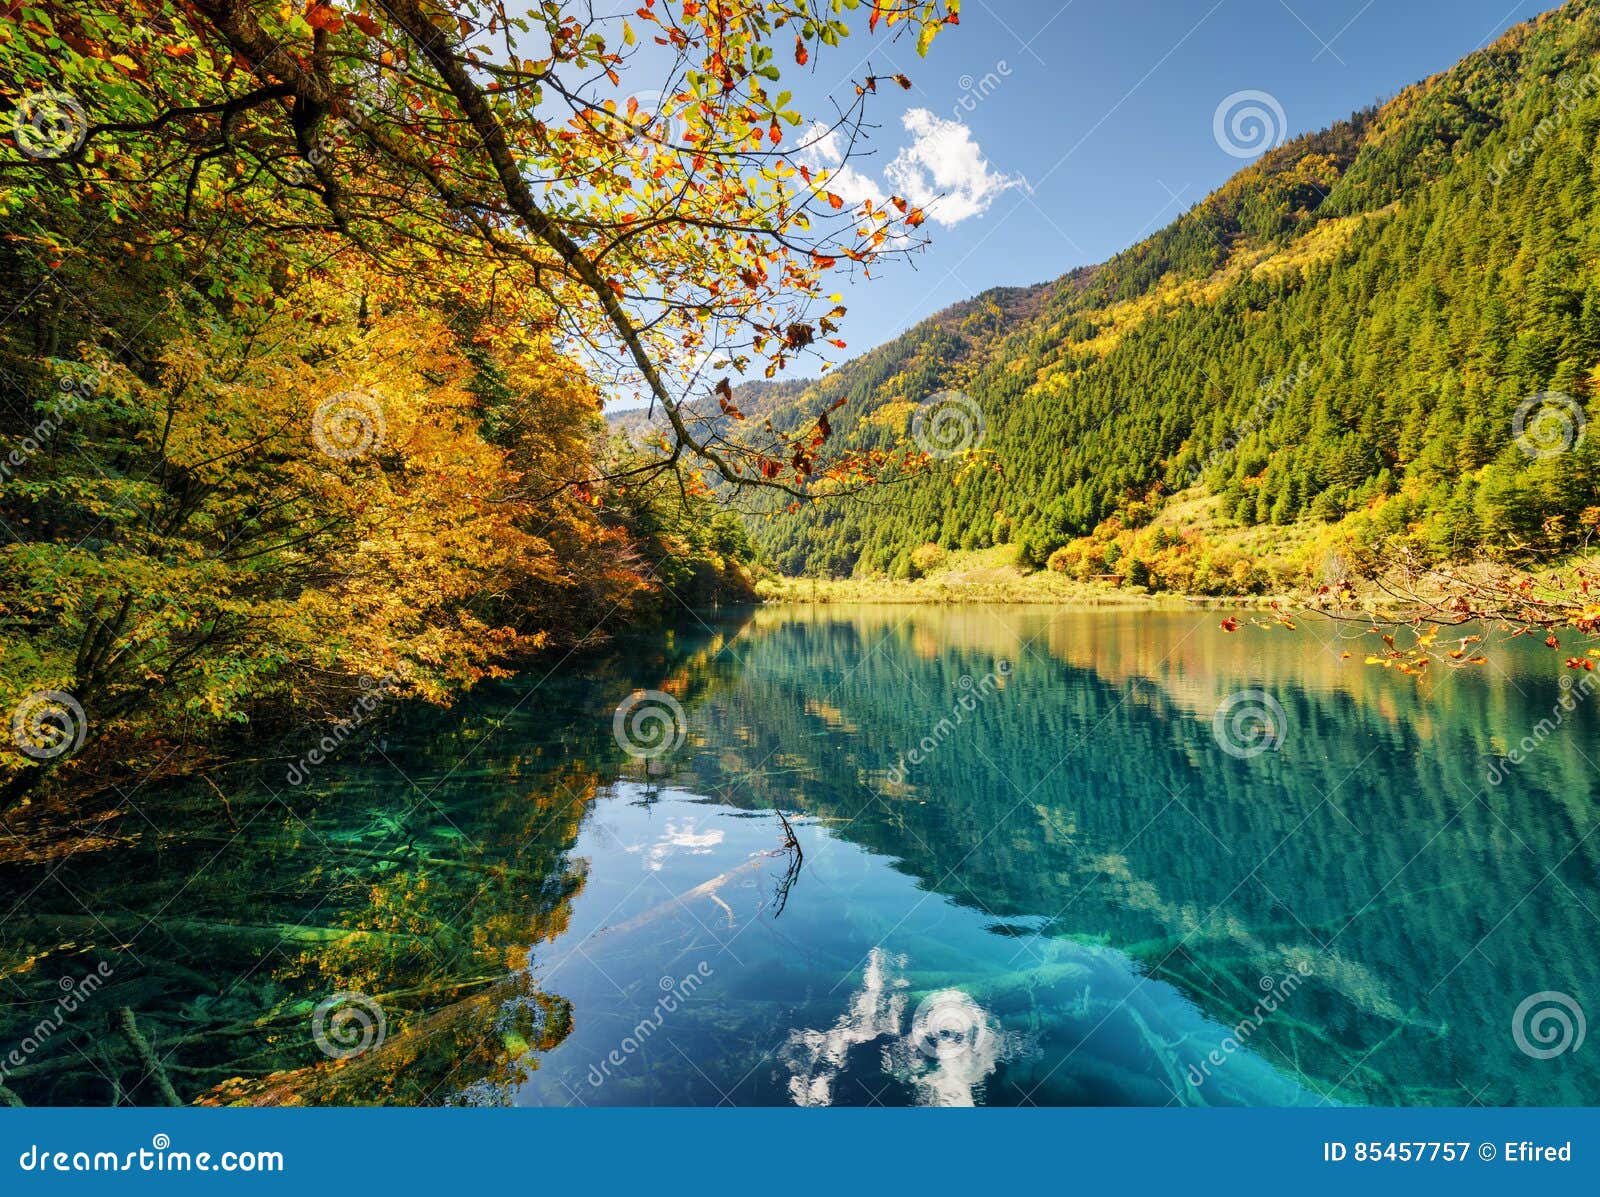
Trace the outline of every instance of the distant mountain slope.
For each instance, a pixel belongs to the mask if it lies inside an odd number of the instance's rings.
[[[912,549],[928,541],[959,549],[1018,542],[1033,563],[1134,500],[1150,502],[1199,482],[1219,497],[1224,515],[1247,524],[1342,520],[1357,539],[1402,534],[1431,556],[1569,544],[1599,504],[1596,438],[1580,435],[1600,359],[1600,74],[1600,0],[1575,0],[1375,109],[1269,152],[1164,230],[1105,263],[1039,287],[994,291],[941,313],[818,382],[753,391],[764,416],[798,423],[842,395],[834,435],[848,445],[886,447],[907,433],[919,404],[952,387],[968,395],[985,425],[978,453],[867,501],[805,507],[755,521],[753,529],[769,560],[788,574],[908,573]]]
[[[964,357],[982,353],[984,342],[1022,326],[1038,314],[1057,284],[996,288],[934,314],[901,337],[842,366],[841,372],[816,380],[755,380],[735,385],[735,405],[750,420],[793,418],[800,421],[815,415],[819,402],[824,404],[847,392],[857,397],[860,382],[880,376],[884,365],[903,361],[902,343],[908,338],[934,340],[943,352]],[[636,439],[667,424],[663,418],[643,407],[606,414],[607,426]],[[718,415],[716,398],[708,396],[686,405],[692,414],[709,419]]]

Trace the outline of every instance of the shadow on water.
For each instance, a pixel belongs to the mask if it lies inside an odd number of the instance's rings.
[[[1328,625],[1222,635],[1212,614],[1017,609],[777,609],[652,634],[477,695],[450,713],[408,708],[352,737],[296,786],[286,772],[314,743],[313,732],[223,779],[237,833],[207,786],[133,795],[115,826],[132,845],[0,873],[3,1082],[31,1104],[184,1101],[479,1103],[1575,1104],[1600,1100],[1600,1067],[1591,1051],[1549,1052],[1561,1015],[1595,1007],[1600,900],[1593,765],[1600,716],[1587,689],[1561,690],[1553,657],[1522,642],[1496,650],[1492,666],[1418,681],[1366,666],[1360,636]],[[614,731],[616,705],[639,688],[668,695],[683,713],[658,756],[630,756]]]

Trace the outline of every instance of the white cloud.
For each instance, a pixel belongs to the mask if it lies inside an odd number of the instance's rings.
[[[849,208],[857,208],[870,199],[876,207],[881,208],[889,201],[887,196],[873,179],[851,166],[834,168],[826,177],[826,189],[841,196]]]
[[[887,203],[887,196],[873,179],[852,165],[842,165],[845,153],[838,130],[830,128],[820,122],[815,122],[802,134],[796,160],[815,172],[827,172],[821,181],[824,189],[840,196],[852,210],[869,200],[879,207]]]
[[[799,149],[795,157],[811,169],[828,169],[840,163],[844,156],[838,132],[818,120],[812,123],[801,136]]]
[[[996,197],[1011,188],[1025,185],[1022,178],[995,172],[965,124],[939,117],[923,107],[906,111],[902,123],[914,139],[911,145],[902,148],[884,172],[888,183],[914,204],[925,209],[930,218],[948,227],[986,211]]]
[[[663,834],[649,850],[647,864],[652,871],[661,871],[668,857],[678,850],[684,850],[693,855],[707,855],[724,840],[724,831],[714,830],[702,833],[696,832],[694,820],[690,819],[681,826],[673,820],[668,820]]]

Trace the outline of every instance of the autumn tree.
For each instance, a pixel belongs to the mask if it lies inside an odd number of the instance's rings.
[[[200,0],[175,6],[140,0],[31,7],[7,46],[9,88],[19,103],[43,95],[37,153],[3,164],[22,204],[42,190],[65,187],[121,226],[135,253],[153,254],[227,230],[230,258],[246,263],[255,250],[291,241],[310,254],[337,255],[350,245],[396,274],[425,274],[443,301],[486,305],[495,324],[550,327],[598,373],[609,390],[647,396],[672,426],[671,464],[703,463],[726,483],[767,483],[803,493],[819,476],[855,478],[873,461],[821,455],[828,418],[786,435],[691,427],[684,401],[717,392],[729,408],[728,373],[772,373],[830,343],[837,348],[842,307],[823,297],[825,276],[915,249],[924,215],[901,197],[851,206],[802,160],[808,136],[857,147],[872,94],[910,80],[865,72],[828,121],[807,121],[781,83],[784,71],[808,67],[850,35],[850,15],[865,8],[870,33],[914,36],[920,51],[958,13],[958,0],[714,0],[649,0],[625,18],[547,0],[525,11],[479,0],[390,0],[281,6],[261,0]],[[639,99],[643,47],[664,61],[645,103]]]
[[[950,3],[648,2],[625,18],[552,2],[525,11],[463,0],[277,6],[257,0],[95,0],[27,6],[0,37],[0,89],[12,106],[13,144],[0,158],[7,427],[24,450],[0,480],[0,510],[12,538],[0,559],[0,704],[23,721],[0,761],[10,801],[76,750],[85,723],[127,762],[150,765],[265,706],[340,717],[363,683],[439,702],[549,643],[579,643],[636,596],[679,579],[725,580],[743,538],[675,532],[709,481],[812,495],[867,481],[892,455],[831,452],[826,411],[797,427],[742,430],[728,377],[769,373],[844,342],[823,280],[917,248],[922,214],[902,199],[851,206],[803,159],[808,137],[859,143],[874,93],[909,81],[866,70],[828,121],[807,121],[779,80],[837,48],[859,15],[871,36],[927,41],[957,14]],[[629,393],[649,399],[671,428],[660,449],[616,459],[598,448],[601,399]],[[690,406],[721,399],[711,422]]]

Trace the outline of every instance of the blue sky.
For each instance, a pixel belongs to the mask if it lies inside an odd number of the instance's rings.
[[[1287,136],[1321,128],[1452,64],[1509,28],[1555,6],[1546,0],[1070,0],[963,0],[960,26],[941,35],[925,60],[905,41],[872,50],[872,69],[910,74],[914,89],[885,88],[874,110],[873,154],[859,164],[867,186],[905,190],[884,180],[919,164],[925,179],[936,166],[965,178],[946,212],[953,223],[928,222],[934,245],[911,262],[888,263],[871,282],[841,286],[850,309],[843,332],[851,357],[881,343],[939,309],[996,285],[1047,281],[1078,265],[1099,262],[1173,220],[1250,160],[1253,148],[1240,139],[1232,155],[1220,145],[1213,123],[1223,99],[1241,92],[1267,93],[1236,102],[1235,108],[1258,110]],[[784,73],[804,111],[824,111],[818,99],[858,74],[867,39],[859,36],[829,57],[819,57],[811,80]],[[1259,129],[1242,110],[1239,139]],[[966,125],[967,137],[944,122]]]

